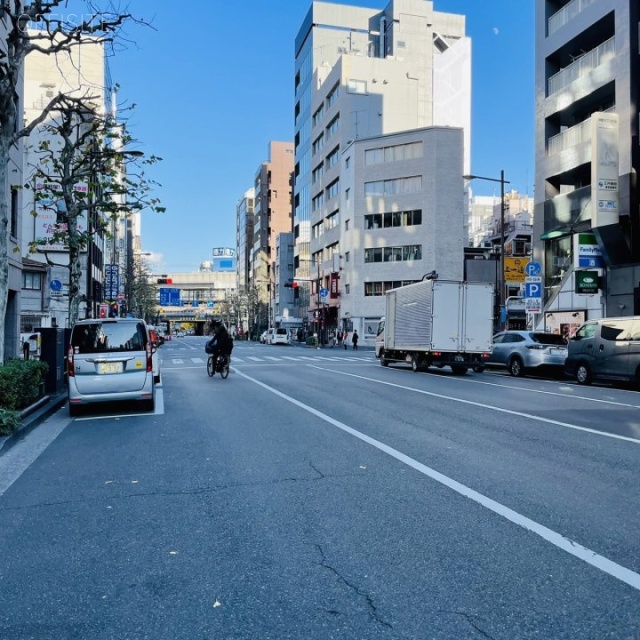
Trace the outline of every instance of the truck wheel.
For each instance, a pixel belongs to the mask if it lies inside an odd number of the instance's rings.
[[[578,384],[583,385],[590,385],[592,381],[592,376],[591,371],[588,365],[583,362],[579,362],[576,368],[576,377]]]
[[[509,363],[509,372],[512,376],[516,377],[520,377],[524,376],[524,366],[522,360],[518,356],[514,356]]]
[[[388,367],[389,363],[389,362],[385,357],[385,353],[383,350],[380,354],[380,362],[383,367]]]
[[[413,355],[411,361],[411,367],[412,371],[416,372],[420,371],[421,365],[420,359],[418,355]]]
[[[454,375],[460,376],[461,375],[465,375],[467,372],[467,366],[453,365],[452,364],[451,369]]]
[[[481,364],[477,364],[473,366],[473,371],[477,373],[481,373],[484,372],[485,368],[485,365]]]

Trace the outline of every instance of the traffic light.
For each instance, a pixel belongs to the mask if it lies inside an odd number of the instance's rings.
[[[288,279],[284,286],[288,288],[293,288],[293,287],[298,284],[291,278],[289,279]]]
[[[157,284],[172,284],[172,278],[158,278],[157,280]]]

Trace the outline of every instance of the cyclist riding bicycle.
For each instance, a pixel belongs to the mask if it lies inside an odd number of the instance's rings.
[[[224,356],[228,358],[231,354],[234,346],[233,341],[226,328],[222,322],[216,322],[213,327],[213,336],[207,345],[209,353],[211,353],[215,365],[220,355]]]

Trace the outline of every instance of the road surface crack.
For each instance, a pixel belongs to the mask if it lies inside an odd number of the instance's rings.
[[[473,620],[474,616],[460,611],[449,611],[443,610],[439,613],[445,613],[457,615],[463,617],[471,627],[485,638],[489,640],[495,640],[493,637],[481,629]]]
[[[359,596],[364,599],[370,612],[369,615],[375,622],[391,629],[394,627],[391,624],[385,621],[378,613],[377,609],[371,596],[360,588],[349,581],[334,567],[328,564],[322,545],[314,544],[321,557],[321,566],[325,568],[335,575],[338,580],[351,589]],[[328,612],[334,615],[338,613],[332,610]]]

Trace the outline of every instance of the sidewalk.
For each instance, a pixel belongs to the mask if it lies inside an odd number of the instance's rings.
[[[52,394],[44,396],[34,404],[20,412],[21,424],[17,432],[8,436],[0,436],[0,457],[16,444],[30,433],[33,429],[59,409],[67,400],[67,393],[66,390],[56,394]]]

